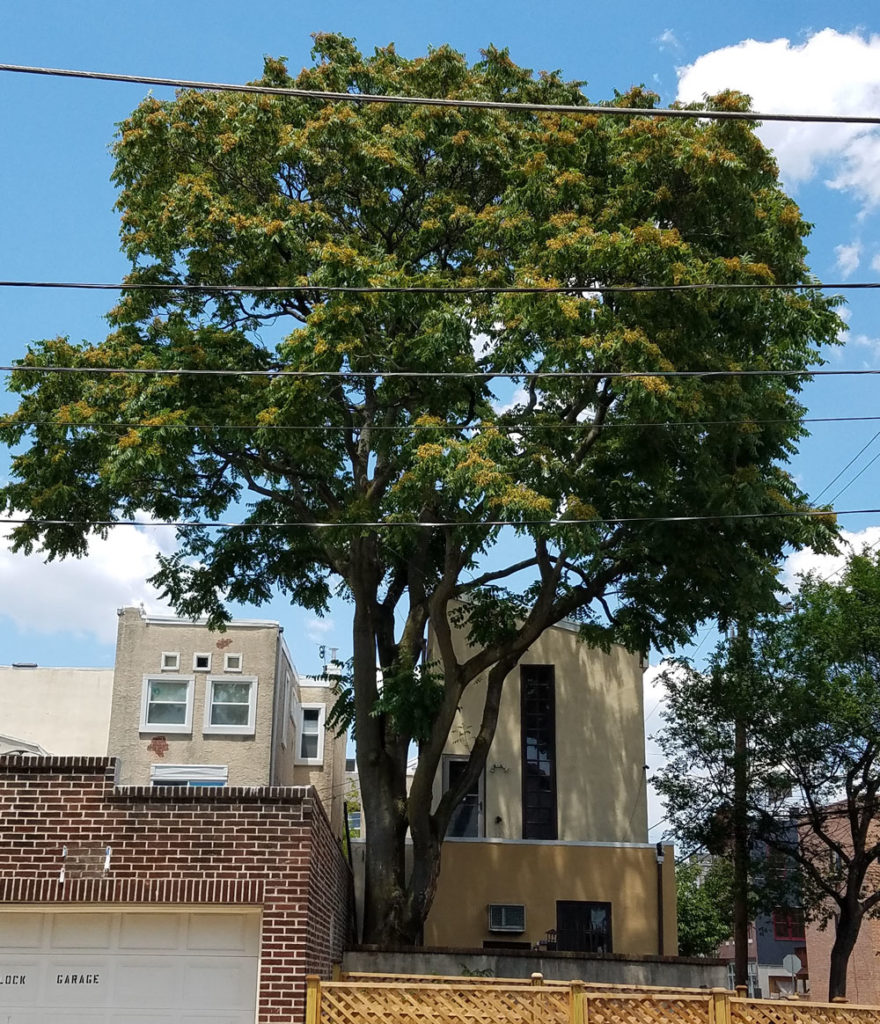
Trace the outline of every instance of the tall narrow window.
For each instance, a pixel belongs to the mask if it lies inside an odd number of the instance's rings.
[[[545,665],[523,665],[521,669],[522,803],[523,838],[553,840],[558,838],[556,795],[554,667]]]
[[[326,706],[322,704],[305,704],[300,706],[299,727],[295,763],[318,765],[323,764],[324,730],[326,711]]]

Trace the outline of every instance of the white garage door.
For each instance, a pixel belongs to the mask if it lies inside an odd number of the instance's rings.
[[[254,1024],[256,1012],[260,919],[259,913],[56,912],[0,911],[0,1024],[206,1024]]]

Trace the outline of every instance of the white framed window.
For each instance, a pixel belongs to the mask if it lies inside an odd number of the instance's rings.
[[[194,677],[144,676],[143,685],[140,732],[191,733],[193,705]]]
[[[180,656],[179,652],[161,652],[160,666],[162,671],[180,672]]]
[[[152,764],[151,769],[151,786],[202,787],[219,787],[228,785],[228,767],[224,765],[178,765]]]
[[[257,684],[257,678],[236,676],[232,677],[219,676],[208,678],[206,686],[204,728],[205,734],[252,735],[255,731]]]
[[[211,668],[211,662],[212,656],[210,652],[197,652],[193,654],[193,671],[205,671],[210,672]]]
[[[323,765],[323,757],[326,711],[326,704],[301,704],[297,733],[297,742],[295,763],[307,765]]]
[[[224,656],[224,672],[228,673],[233,672],[242,672],[243,666],[243,659],[241,653],[233,653],[227,652]]]

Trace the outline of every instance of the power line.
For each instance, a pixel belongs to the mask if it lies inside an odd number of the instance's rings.
[[[0,71],[45,76],[60,77],[220,92],[231,92],[278,96],[325,102],[348,102],[356,104],[385,104],[448,107],[465,109],[506,110],[514,112],[561,113],[567,114],[656,117],[695,119],[798,122],[811,123],[880,124],[880,117],[867,115],[802,114],[790,113],[762,113],[752,111],[622,107],[583,104],[551,104],[440,97],[389,95],[311,90],[284,87],[179,79],[11,64],[0,64]]]
[[[500,371],[362,370],[324,370],[244,369],[240,368],[214,369],[32,365],[22,364],[0,365],[0,372],[15,373],[99,375],[182,376],[276,378],[327,378],[352,380],[369,379],[411,378],[484,380],[507,379],[515,380],[564,379],[594,380],[603,379],[687,378],[778,377],[880,376],[880,369],[809,369],[669,370],[644,369],[636,371],[610,370],[570,371]]]
[[[386,432],[409,433],[445,431],[479,433],[488,429],[511,432],[568,430],[573,431],[594,429],[595,423],[589,420],[572,422],[501,422],[495,421],[460,424],[445,420],[439,423],[363,424],[351,426],[335,424],[190,423],[175,421],[160,424],[153,421],[121,421],[69,422],[53,418],[27,419],[15,417],[7,425],[22,426],[53,426],[65,429],[75,429],[113,432],[120,429],[209,431],[224,430],[296,432]],[[793,419],[729,419],[723,420],[603,422],[601,430],[687,427],[706,428],[724,426],[757,426],[786,424],[871,422],[880,421],[880,416],[842,416],[838,417],[801,417]],[[824,493],[826,487],[813,501]]]
[[[789,283],[767,282],[697,282],[674,284],[650,284],[504,285],[328,285],[311,283],[275,285],[230,284],[179,282],[94,282],[19,280],[0,280],[0,288],[120,291],[172,291],[201,294],[275,294],[310,293],[345,294],[518,294],[529,295],[556,294],[588,296],[594,294],[725,291],[869,290],[880,290],[880,282],[811,282]]]
[[[879,429],[871,438],[850,460],[820,492],[812,498],[817,500],[833,486],[836,482],[858,459],[863,453],[876,439],[880,434]],[[847,486],[848,487],[857,477],[854,477]],[[839,496],[842,492],[841,490],[835,497]]]
[[[837,492],[831,500],[831,504],[835,500],[842,494],[862,475],[880,458],[880,452],[878,452],[855,476],[851,478],[847,484]]]
[[[568,519],[528,519],[518,520],[504,519],[464,521],[457,520],[443,521],[399,520],[341,522],[337,521],[309,521],[241,522],[198,520],[155,521],[127,520],[85,520],[0,517],[0,524],[36,526],[41,529],[58,526],[72,526],[104,529],[118,526],[143,527],[167,527],[179,529],[251,530],[304,528],[313,530],[336,529],[369,529],[419,528],[424,529],[522,527],[549,527],[554,528],[590,525],[642,525],[734,520],[809,518],[880,513],[880,508],[860,508],[846,510],[814,509],[745,513],[718,513],[691,515],[572,518]]]

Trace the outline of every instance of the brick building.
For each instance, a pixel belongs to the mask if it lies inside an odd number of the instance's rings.
[[[315,790],[307,787],[117,787],[115,761],[109,758],[41,758],[0,756],[0,1007],[4,1024],[37,1024],[89,1020],[91,1024],[127,1024],[148,1019],[153,1024],[178,1024],[209,1020],[214,1024],[267,1024],[302,1020],[306,973],[329,974],[331,963],[340,960],[348,929],[349,871]]]

